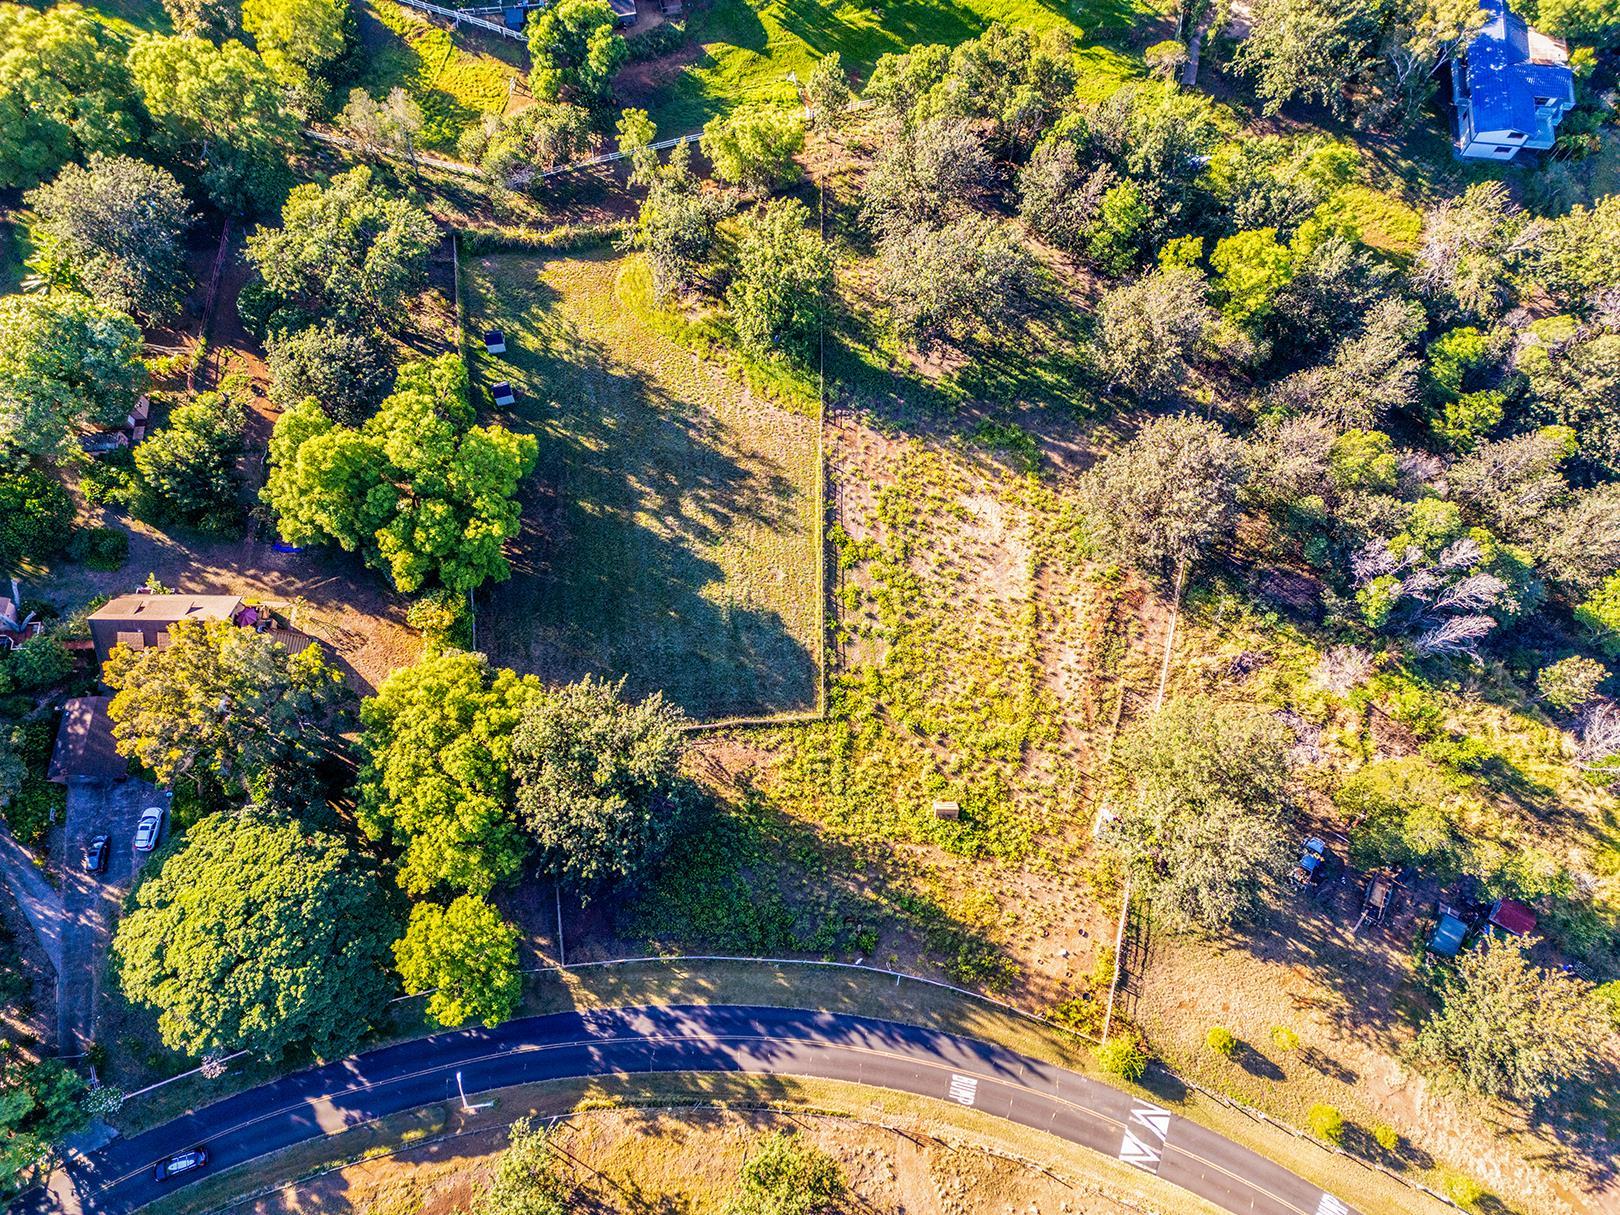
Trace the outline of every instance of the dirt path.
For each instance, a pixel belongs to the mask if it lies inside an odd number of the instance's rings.
[[[0,821],[0,871],[33,929],[35,935],[57,974],[61,974],[63,967],[63,942],[62,937],[63,903],[61,894],[52,887],[33,860],[32,855],[16,840],[4,823]]]

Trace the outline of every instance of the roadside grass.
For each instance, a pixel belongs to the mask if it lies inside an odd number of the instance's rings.
[[[365,0],[358,12],[365,67],[355,84],[380,97],[396,86],[404,88],[423,109],[424,123],[420,138],[422,147],[452,153],[461,132],[484,115],[505,113],[515,84],[521,82],[527,67],[527,51],[521,44],[466,30],[451,31],[433,23],[426,15],[388,0]],[[340,107],[347,95],[333,98]]]
[[[519,402],[502,420],[540,437],[539,464],[524,488],[524,531],[513,547],[514,577],[489,592],[479,614],[480,644],[501,664],[566,682],[590,673],[627,682],[634,697],[659,690],[698,719],[813,709],[819,681],[819,423],[756,392],[746,375],[688,349],[646,318],[645,273],[638,260],[600,251],[566,256],[504,254],[463,258],[463,289],[474,377],[485,392],[495,380],[510,380]],[[491,327],[504,331],[509,353],[496,359],[482,352],[481,334]]]
[[[747,102],[799,103],[793,73],[802,84],[817,59],[837,51],[845,68],[864,81],[879,57],[925,43],[955,44],[973,38],[995,21],[1037,30],[1058,29],[1073,33],[1082,44],[1081,67],[1089,86],[1098,87],[1140,74],[1142,64],[1126,48],[1159,13],[1142,0],[1087,0],[1073,8],[1043,0],[886,0],[881,5],[863,6],[850,0],[785,0],[756,4],[743,0],[716,0],[695,10],[687,27],[689,41],[701,49],[695,60],[645,95],[621,99],[648,108],[662,133],[669,135],[697,130],[710,118]]]

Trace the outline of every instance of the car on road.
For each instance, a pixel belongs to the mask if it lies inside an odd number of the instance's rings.
[[[163,1181],[192,1172],[208,1164],[209,1155],[205,1147],[197,1146],[170,1156],[154,1165],[154,1178],[159,1181]]]
[[[142,811],[134,834],[134,848],[145,853],[151,851],[156,847],[161,831],[163,819],[163,811],[161,807],[151,806]]]
[[[86,844],[83,856],[83,867],[85,871],[94,874],[104,873],[108,866],[110,842],[106,835],[97,835]]]

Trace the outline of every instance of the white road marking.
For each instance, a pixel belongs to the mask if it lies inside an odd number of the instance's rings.
[[[949,1097],[965,1106],[973,1106],[976,1097],[978,1081],[971,1077],[953,1073],[949,1086]]]
[[[1124,1133],[1118,1159],[1122,1161],[1136,1166],[1150,1172],[1157,1172],[1161,1154],[1159,1149],[1145,1142],[1128,1129]]]
[[[1349,1215],[1350,1208],[1343,1202],[1333,1195],[1324,1191],[1316,1211],[1316,1215]]]
[[[1156,1137],[1161,1144],[1167,1139],[1171,1116],[1170,1112],[1159,1107],[1144,1104],[1132,1108],[1131,1122],[1143,1126]]]

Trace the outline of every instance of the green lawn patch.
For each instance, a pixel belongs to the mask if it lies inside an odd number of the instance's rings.
[[[1141,72],[1140,60],[1120,49],[1144,19],[1157,15],[1144,0],[1084,0],[1073,6],[1036,0],[889,0],[865,5],[842,0],[783,0],[755,5],[747,0],[713,0],[690,17],[689,38],[702,49],[700,55],[654,95],[634,98],[634,103],[648,106],[662,133],[689,132],[740,103],[760,101],[796,102],[797,90],[788,73],[803,81],[818,58],[838,51],[845,67],[864,80],[879,57],[924,43],[955,44],[977,36],[994,21],[1036,29],[1065,29],[1083,43],[1083,70],[1088,82],[1116,81]]]
[[[563,682],[590,673],[627,680],[632,696],[660,690],[701,720],[814,708],[819,680],[819,423],[756,392],[745,374],[689,348],[650,320],[645,269],[639,261],[604,251],[565,256],[503,254],[463,259],[463,290],[475,378],[484,386],[509,379],[519,400],[506,422],[539,435],[539,464],[525,488],[525,528],[513,552],[514,576],[480,602],[479,643],[498,663]],[[479,336],[489,327],[505,331],[507,355],[485,356]]]

